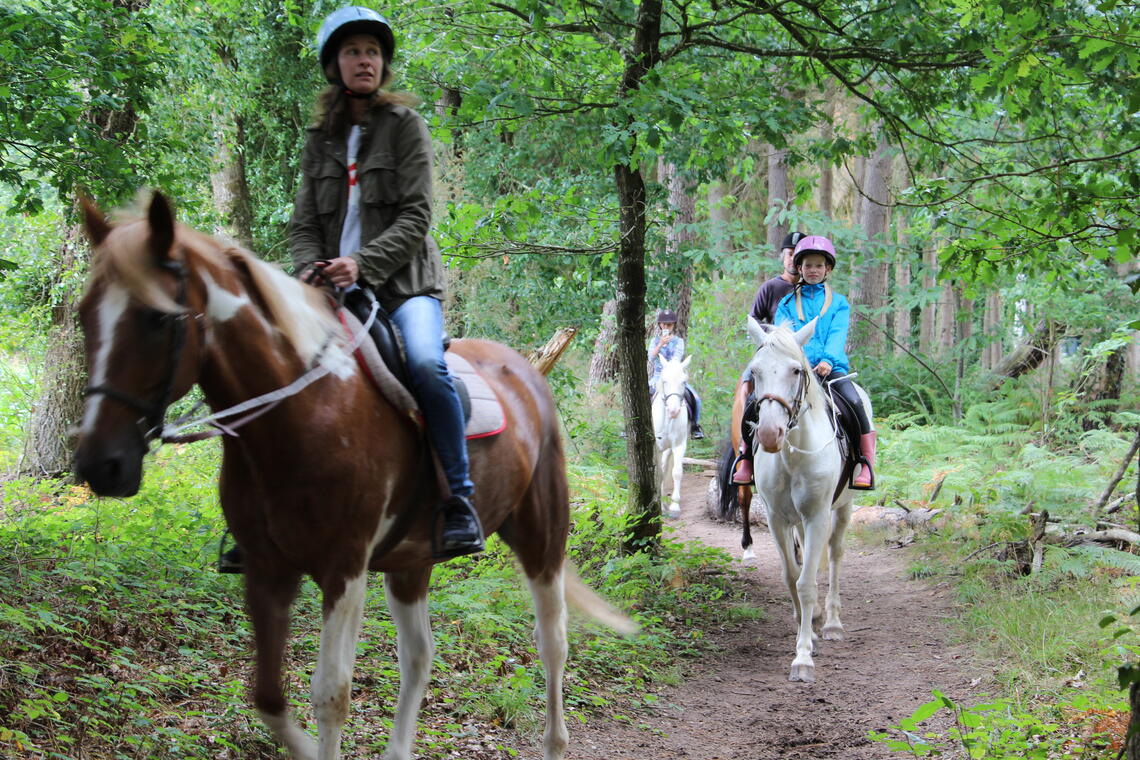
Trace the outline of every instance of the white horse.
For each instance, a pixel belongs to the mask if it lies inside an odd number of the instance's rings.
[[[769,528],[781,558],[783,575],[792,597],[798,629],[795,653],[789,677],[791,681],[815,682],[813,648],[816,637],[812,626],[818,598],[817,575],[826,548],[830,553],[829,582],[822,637],[827,640],[843,639],[839,580],[843,550],[842,540],[852,513],[852,495],[846,484],[839,486],[845,470],[837,439],[831,405],[802,350],[815,331],[815,319],[795,333],[788,329],[764,327],[749,316],[748,333],[757,347],[749,368],[759,406],[753,441],[755,483],[768,509]],[[802,566],[797,562],[795,548],[797,533],[802,538]],[[870,419],[873,410],[864,391],[856,386]]]
[[[652,416],[657,450],[663,508],[670,517],[679,517],[681,513],[680,503],[683,462],[690,430],[688,406],[685,399],[688,376],[687,371],[692,355],[681,361],[662,359],[660,375],[655,386],[652,407]],[[672,494],[667,509],[664,504],[665,495],[671,490]]]

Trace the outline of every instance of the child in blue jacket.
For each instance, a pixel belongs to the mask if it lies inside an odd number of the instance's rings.
[[[776,309],[775,324],[798,330],[817,317],[817,323],[812,337],[803,348],[810,365],[824,383],[842,378],[849,372],[850,364],[845,350],[850,318],[850,307],[846,297],[832,291],[826,280],[836,264],[835,247],[827,237],[809,235],[797,244],[794,254],[794,266],[801,280],[794,290],[782,299]],[[874,485],[873,469],[876,451],[876,433],[872,429],[861,399],[850,381],[832,383],[835,390],[856,410],[861,430],[859,445],[864,465],[851,484],[854,489],[871,489]]]

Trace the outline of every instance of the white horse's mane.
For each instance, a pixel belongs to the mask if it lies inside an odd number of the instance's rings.
[[[796,334],[789,328],[785,326],[768,327],[765,344],[761,348],[770,347],[778,352],[799,363],[808,380],[805,395],[806,402],[811,405],[823,404],[825,409],[828,402],[827,395],[823,393],[821,382],[812,369],[801,346],[796,338]]]

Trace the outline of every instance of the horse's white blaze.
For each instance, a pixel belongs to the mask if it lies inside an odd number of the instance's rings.
[[[394,596],[386,584],[385,589],[390,613],[397,627],[397,650],[400,673],[400,688],[392,732],[384,760],[411,760],[417,713],[429,678],[434,649],[426,598],[421,598],[410,603],[402,602]]]
[[[108,284],[99,303],[97,310],[98,330],[97,347],[90,367],[90,384],[95,387],[106,383],[109,359],[114,346],[114,336],[118,326],[129,304],[129,293],[125,288],[117,284]],[[80,432],[85,436],[93,431],[105,394],[95,393],[87,397],[83,421]]]
[[[345,581],[345,589],[325,618],[321,634],[317,666],[312,680],[311,695],[318,728],[318,742],[317,760],[338,760],[341,731],[349,710],[355,650],[361,623],[368,572],[363,568],[358,575]]]
[[[245,306],[251,305],[251,301],[245,293],[233,293],[215,282],[207,270],[202,269],[200,276],[206,287],[208,304],[206,314],[211,322],[223,323],[234,317]]]
[[[535,579],[528,580],[536,611],[536,627],[535,632],[537,649],[545,670],[547,712],[544,736],[544,760],[562,760],[568,743],[568,733],[565,725],[562,690],[565,664],[568,650],[566,628],[567,615],[566,611],[564,573],[560,570],[548,583]]]

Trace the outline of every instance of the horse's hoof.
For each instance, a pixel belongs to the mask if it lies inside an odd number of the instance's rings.
[[[741,558],[743,562],[747,562],[755,560],[756,556],[755,552],[751,546],[743,551]]]
[[[814,666],[810,664],[793,664],[789,677],[789,681],[797,681],[807,683],[814,683],[816,679],[814,675]]]
[[[681,516],[681,508],[679,504],[674,503],[670,505],[668,513],[671,518],[677,518]]]
[[[841,624],[825,626],[822,630],[822,637],[824,640],[835,641],[840,641],[844,639],[844,631]]]

